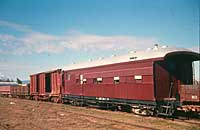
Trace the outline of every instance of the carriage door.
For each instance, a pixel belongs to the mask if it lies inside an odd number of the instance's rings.
[[[176,69],[176,64],[174,62],[158,61],[154,63],[154,73],[155,89],[155,96],[157,100],[161,100],[165,98],[175,98],[177,93],[177,89],[178,85],[175,73],[174,73]]]
[[[169,76],[170,81],[169,79],[170,82],[169,95],[170,98],[178,98],[179,100],[179,95],[177,95],[178,93],[178,83],[177,79],[178,73],[178,62],[173,60],[169,61],[165,61],[166,67],[165,67],[168,71],[170,75],[169,74],[170,78]]]
[[[169,74],[167,70],[163,67],[161,66],[161,62],[155,62],[154,65],[154,81],[155,91],[154,91],[156,99],[159,100],[163,100],[161,99],[166,98],[168,97],[169,89],[170,82],[169,78]]]

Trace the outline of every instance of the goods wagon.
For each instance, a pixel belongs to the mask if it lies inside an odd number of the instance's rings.
[[[13,93],[13,89],[18,87],[18,84],[14,82],[0,82],[0,95],[4,96],[8,96],[7,97],[12,95]]]
[[[56,70],[44,72],[39,73],[31,75],[30,78],[30,95],[32,99],[39,100],[49,100],[56,101],[56,102],[60,101],[61,93],[61,84],[62,80],[61,73],[61,69],[58,69]]]
[[[69,102],[76,105],[84,105],[112,107],[117,109],[130,108],[133,112],[147,115],[150,114],[157,114],[169,116],[173,114],[175,109],[182,106],[185,103],[189,102],[199,105],[199,95],[200,87],[193,85],[193,61],[198,61],[200,58],[198,53],[186,49],[180,48],[166,47],[168,46],[158,47],[157,45],[153,48],[145,51],[133,52],[129,54],[120,56],[114,56],[110,58],[102,58],[98,60],[85,62],[86,63],[79,63],[70,65],[63,68],[62,97],[64,102]]]
[[[29,85],[25,84],[18,84],[18,86],[16,87],[12,87],[11,90],[12,88],[11,92],[11,95],[12,97],[23,98],[29,99]]]
[[[0,85],[0,95],[2,95],[8,97],[14,97],[25,98],[29,98],[29,86],[26,84],[18,84],[14,82],[1,82]]]
[[[12,86],[0,86],[0,94],[3,95],[10,95],[11,94],[11,90]]]

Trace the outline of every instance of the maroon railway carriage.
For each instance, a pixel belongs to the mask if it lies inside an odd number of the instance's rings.
[[[61,97],[61,86],[62,82],[61,69],[56,69],[58,70],[55,70],[44,72],[39,73],[31,75],[30,78],[30,96],[33,98],[31,99],[40,100],[48,100],[56,102],[59,102]]]
[[[199,54],[182,48],[161,47],[155,46],[154,48],[139,52],[135,52],[121,56],[114,56],[110,58],[101,59],[78,64],[73,64],[65,67],[64,70],[62,86],[62,94],[64,102],[70,102],[77,105],[83,104],[100,106],[117,107],[120,109],[124,106],[128,106],[132,108],[133,111],[145,114],[151,114],[156,112],[167,115],[172,115],[174,110],[179,106],[188,101],[191,103],[199,104],[200,98],[199,96],[200,90],[199,86],[193,85],[193,61],[196,61],[200,59]],[[189,89],[191,90],[189,94],[182,92]]]

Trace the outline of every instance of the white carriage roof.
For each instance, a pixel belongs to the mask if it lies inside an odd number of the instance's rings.
[[[15,82],[0,82],[0,86],[14,86],[19,85]]]
[[[63,67],[63,70],[71,70],[85,68],[93,67],[97,66],[106,65],[117,63],[127,62],[130,61],[134,61],[148,59],[163,57],[164,57],[168,54],[172,52],[180,52],[184,51],[191,52],[193,51],[187,49],[164,46],[160,47],[156,46],[153,48],[148,48],[147,50],[143,51],[135,51],[125,55],[118,56],[114,56],[107,58],[101,58],[97,60],[93,60],[81,63],[76,63]]]

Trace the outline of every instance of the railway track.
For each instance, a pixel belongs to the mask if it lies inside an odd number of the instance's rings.
[[[22,128],[27,129],[41,130],[42,129],[49,129],[53,130],[58,128],[62,130],[74,129],[79,128],[80,130],[85,129],[98,129],[121,130],[128,130],[137,129],[156,130],[167,129],[167,125],[171,126],[170,130],[177,128],[177,127],[182,128],[186,128],[192,126],[193,129],[196,126],[200,126],[199,122],[191,120],[176,120],[173,122],[166,119],[154,117],[143,117],[123,112],[114,112],[101,110],[90,108],[75,107],[70,105],[59,104],[47,102],[42,102],[26,100],[6,98],[1,100],[1,105],[0,109],[6,112],[0,113],[2,121],[0,127],[0,129],[5,130],[14,130]],[[10,102],[14,102],[16,104],[10,104]],[[173,124],[177,124],[179,126],[174,126]],[[9,107],[12,106],[12,109]]]
[[[103,126],[103,128],[105,127],[106,129],[106,126],[99,123],[95,121],[94,120],[104,120],[104,121],[113,123],[113,125],[120,124],[126,126],[124,127],[133,128],[139,128],[151,130],[158,130],[160,129],[153,128],[151,127],[138,125],[127,122],[119,121],[112,119],[109,118],[96,116],[92,115],[86,114],[75,112],[71,112],[67,111],[67,113],[74,115],[77,115],[77,117],[83,118],[87,117],[88,118],[94,119],[93,121],[89,120],[90,121],[93,123],[95,123],[95,124]],[[117,128],[113,126],[112,125],[113,129],[116,129],[117,130]],[[110,124],[109,127],[110,129]],[[119,130],[121,130],[120,128]]]

